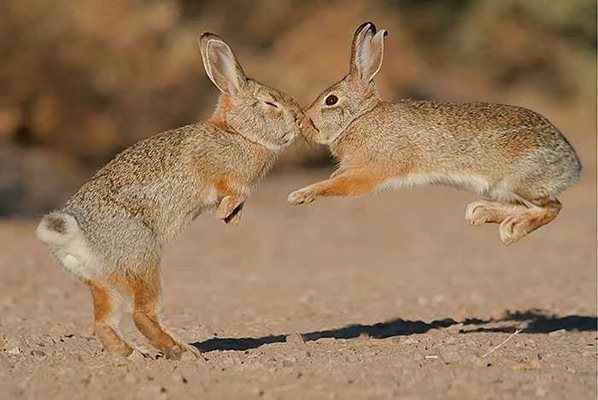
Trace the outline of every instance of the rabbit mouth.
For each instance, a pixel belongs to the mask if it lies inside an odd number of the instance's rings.
[[[295,139],[296,135],[294,132],[289,132],[285,134],[282,139],[282,146],[287,146]]]
[[[306,119],[299,124],[300,132],[303,136],[309,139],[315,139],[320,133],[319,129],[316,127],[312,119],[310,118],[304,118]]]
[[[316,126],[312,119],[313,118],[308,118],[308,120],[311,126],[316,132],[320,133],[319,129]]]

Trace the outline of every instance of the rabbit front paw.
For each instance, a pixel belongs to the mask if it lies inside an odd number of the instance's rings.
[[[304,188],[291,193],[288,197],[289,204],[294,205],[305,204],[313,202],[316,198],[316,193],[309,188]]]
[[[241,217],[242,214],[240,209],[237,209],[239,210],[232,213],[232,214],[223,219],[223,220],[226,224],[234,226],[239,224]]]
[[[222,220],[226,223],[231,225],[235,225],[239,223],[241,215],[242,208],[243,208],[245,199],[239,196],[225,196],[221,201],[215,212],[216,218]]]

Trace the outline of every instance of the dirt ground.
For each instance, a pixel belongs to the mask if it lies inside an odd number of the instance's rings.
[[[564,210],[555,222],[509,248],[501,244],[496,226],[470,227],[463,221],[464,207],[474,197],[445,187],[407,190],[366,198],[326,200],[304,207],[287,207],[285,198],[291,190],[325,176],[328,171],[276,174],[268,177],[246,207],[241,225],[233,228],[220,223],[208,215],[200,217],[182,237],[166,249],[164,260],[164,322],[176,336],[200,349],[207,360],[123,359],[107,355],[93,336],[89,291],[54,264],[44,247],[33,236],[35,221],[5,221],[0,223],[0,393],[2,398],[35,399],[68,398],[111,399],[235,398],[294,399],[501,399],[550,398],[588,399],[596,397],[596,233],[595,174],[591,165],[580,184],[562,195]],[[122,331],[139,346],[149,350],[125,317]]]

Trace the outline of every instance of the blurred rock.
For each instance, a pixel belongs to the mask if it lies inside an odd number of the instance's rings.
[[[295,345],[305,346],[305,341],[303,337],[300,333],[293,333],[286,336],[286,342],[290,344]]]
[[[560,329],[558,330],[557,330],[549,332],[548,336],[552,337],[556,337],[561,336],[566,334],[566,329]]]
[[[0,142],[0,216],[13,215],[31,215],[39,214],[41,210],[51,209],[65,200],[76,190],[79,184],[85,177],[84,169],[71,157],[41,148],[23,148],[13,144],[4,144]]]

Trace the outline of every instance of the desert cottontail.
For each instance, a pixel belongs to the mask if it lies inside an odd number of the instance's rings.
[[[404,100],[394,103],[380,101],[373,79],[382,66],[385,30],[377,31],[373,23],[365,23],[358,28],[353,39],[349,74],[319,95],[304,114],[312,120],[317,132],[311,139],[330,146],[332,154],[340,160],[340,167],[330,178],[291,193],[288,200],[292,204],[310,203],[320,196],[354,196],[385,189],[440,183],[471,191],[485,198],[467,205],[466,220],[471,224],[498,223],[501,240],[508,245],[553,220],[562,208],[556,196],[578,180],[581,166],[575,151],[558,129],[542,116],[525,108],[501,104],[479,103],[462,104]]]
[[[279,151],[291,142],[300,132],[305,117],[296,102],[281,92],[246,78],[230,47],[217,35],[205,33],[198,40],[206,73],[222,93],[215,111],[209,120],[162,133],[142,141],[125,150],[100,170],[69,199],[64,207],[43,217],[36,231],[38,237],[49,246],[51,252],[68,271],[86,283],[91,291],[94,305],[96,334],[106,349],[112,352],[128,355],[134,350],[119,334],[115,314],[117,292],[133,298],[133,319],[136,326],[150,343],[170,358],[179,358],[186,346],[177,342],[161,325],[159,319],[159,304],[161,291],[160,260],[162,247],[203,211],[216,208],[216,216],[229,223],[238,223],[241,209],[253,187],[271,168]]]

